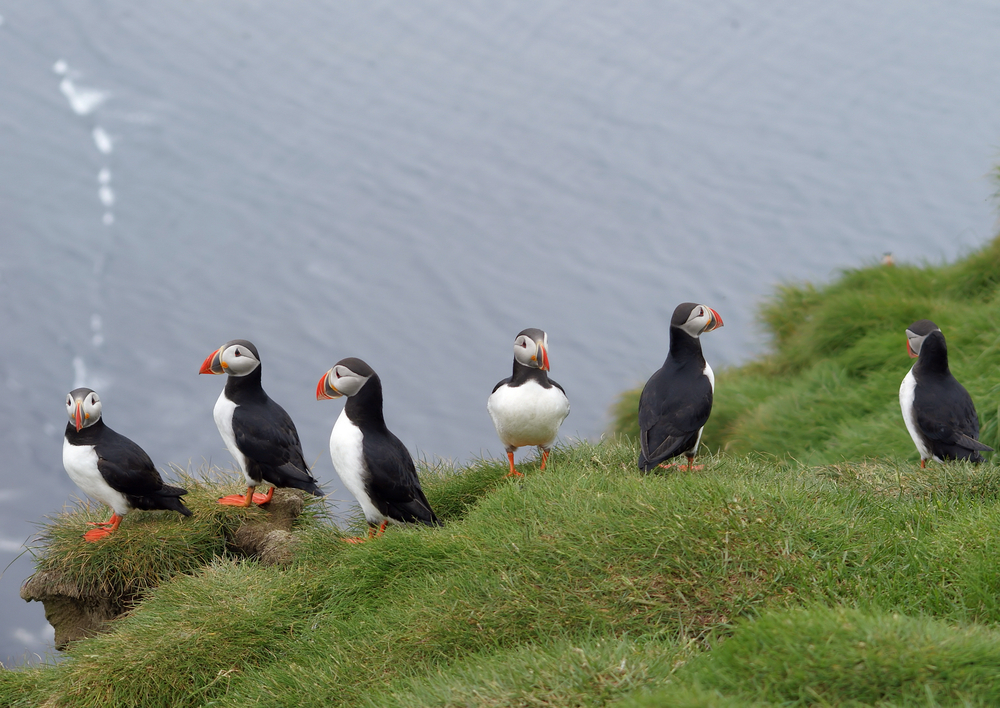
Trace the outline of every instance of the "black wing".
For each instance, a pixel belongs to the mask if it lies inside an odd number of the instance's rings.
[[[363,453],[369,475],[367,482],[369,495],[379,508],[380,512],[391,518],[404,522],[420,522],[430,525],[440,525],[440,521],[435,516],[421,488],[412,458],[402,442],[392,432],[386,431],[386,435],[363,435]]]
[[[179,498],[187,492],[181,488],[165,485],[147,453],[131,440],[106,427],[99,444],[94,447],[98,457],[98,470],[111,488],[125,495],[131,505],[136,508],[145,510],[168,509],[190,516],[192,512],[186,508]]]
[[[317,495],[321,494],[305,460],[297,431],[290,417],[280,405],[269,399],[265,404],[254,406],[237,406],[234,412],[233,425],[237,445],[247,459],[251,474],[256,471],[266,481],[277,486],[303,489]]]
[[[942,459],[969,459],[976,462],[984,460],[978,451],[992,451],[990,447],[978,441],[979,429],[979,420],[972,400],[965,388],[953,378],[949,386],[917,387],[915,394],[916,423],[921,432],[928,440],[934,454]]]
[[[95,446],[98,457],[98,469],[111,488],[128,496],[144,496],[157,493],[163,486],[163,482],[151,459],[143,449],[131,440],[106,427],[100,444]]]
[[[699,370],[696,375],[686,375],[684,370],[669,369],[665,366],[652,375],[640,395],[639,418],[641,452],[639,462],[640,468],[647,470],[691,448],[697,439],[698,434],[710,416],[713,399],[712,386],[707,377]]]

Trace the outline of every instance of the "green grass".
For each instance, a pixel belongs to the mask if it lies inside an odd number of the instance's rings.
[[[884,700],[907,706],[932,695],[943,705],[955,695],[981,706],[994,699],[988,676],[990,628],[1000,620],[1000,471],[993,464],[937,466],[922,472],[908,461],[883,460],[812,468],[780,466],[766,455],[708,457],[706,471],[643,476],[634,468],[635,447],[623,439],[556,450],[546,472],[526,464],[524,480],[504,480],[506,461],[479,462],[456,474],[424,473],[427,494],[448,524],[442,529],[394,528],[371,544],[345,545],[340,531],[319,523],[301,528],[296,561],[285,570],[225,556],[164,582],[106,634],[76,643],[60,665],[0,673],[0,705],[145,706],[409,706],[654,705],[668,694],[672,705],[746,705],[753,701],[809,703],[816,690],[829,705],[844,702],[860,680]],[[907,655],[894,679],[891,660],[870,661],[840,684],[816,676],[824,654],[808,652],[806,625],[821,635],[840,620],[822,613],[853,612],[860,632],[891,634],[893,615],[903,618],[894,656],[907,644],[922,648]],[[761,641],[750,681],[716,658]],[[919,655],[934,650],[935,671],[919,673]],[[892,687],[912,673],[920,691]],[[769,639],[767,629],[794,623],[785,636]],[[855,634],[834,637],[847,648]]]
[[[898,400],[898,387],[912,363],[906,353],[904,329],[917,319],[933,319],[947,336],[951,369],[973,397],[981,420],[981,440],[1000,450],[1000,379],[1000,242],[999,238],[955,264],[934,266],[874,266],[844,272],[840,278],[821,288],[810,284],[782,286],[760,312],[760,323],[772,338],[772,353],[745,366],[718,372],[714,408],[703,439],[707,448],[735,453],[764,452],[809,465],[880,456],[920,459],[902,423]],[[637,412],[640,388],[623,394],[614,409],[614,431],[634,437],[638,433]],[[709,336],[725,337],[725,329]]]
[[[476,462],[460,470],[420,466],[425,489],[445,528],[390,528],[380,540],[353,546],[315,511],[296,527],[295,560],[287,567],[266,566],[234,555],[224,544],[235,518],[213,502],[219,491],[189,478],[191,520],[163,514],[130,515],[116,536],[98,545],[81,542],[84,511],[52,521],[37,562],[108,589],[142,588],[140,604],[104,634],[75,643],[58,664],[0,672],[0,706],[387,706],[622,706],[986,706],[1000,704],[1000,468],[994,463],[920,466],[898,412],[897,388],[909,365],[902,330],[916,318],[933,318],[948,336],[953,369],[978,402],[986,443],[998,443],[1000,240],[954,265],[860,269],[825,287],[785,286],[761,313],[776,342],[773,354],[739,369],[720,372],[703,471],[639,474],[636,446],[627,435],[555,450],[545,472],[525,463],[522,479],[506,479],[506,460]],[[636,391],[622,400],[619,429],[627,434],[635,409]],[[364,531],[360,516],[349,530]]]

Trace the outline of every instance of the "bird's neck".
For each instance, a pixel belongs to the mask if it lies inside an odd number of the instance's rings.
[[[225,388],[226,397],[237,403],[243,403],[258,400],[266,400],[267,396],[262,387],[261,366],[258,366],[255,370],[244,376],[228,376]]]
[[[514,358],[513,367],[513,371],[511,379],[511,385],[517,386],[527,382],[533,380],[546,388],[550,386],[547,372],[541,369],[525,366]]]
[[[931,332],[921,345],[920,352],[915,368],[917,374],[946,375],[950,373],[948,361],[947,346],[943,335],[939,332]]]
[[[676,327],[671,327],[670,332],[670,346],[668,359],[671,358],[681,361],[685,361],[693,359],[704,363],[704,359],[699,338],[693,337],[686,332]]]
[[[383,396],[381,382],[376,373],[362,386],[358,393],[348,398],[345,407],[345,411],[352,422],[359,427],[372,427],[382,429],[386,428],[383,412]]]
[[[106,427],[103,418],[90,425],[78,431],[73,423],[68,423],[65,434],[66,438],[71,444],[80,445],[94,444],[99,437],[101,432]]]

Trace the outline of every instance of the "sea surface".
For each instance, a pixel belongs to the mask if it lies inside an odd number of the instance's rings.
[[[1000,138],[1000,5],[992,0],[845,2],[682,0],[668,3],[547,0],[454,3],[221,0],[164,3],[147,0],[0,0],[0,548],[0,658],[8,667],[52,655],[52,635],[40,605],[19,600],[18,587],[32,572],[31,541],[46,517],[76,503],[80,494],[61,467],[66,392],[82,384],[99,390],[107,424],[142,445],[159,466],[233,465],[211,417],[223,380],[197,374],[202,359],[228,339],[250,338],[262,354],[264,387],[292,416],[338,519],[357,509],[332,470],[327,437],[343,403],[314,400],[316,381],[346,355],[364,358],[384,380],[388,426],[422,459],[456,463],[503,454],[484,406],[490,390],[511,371],[513,335],[526,326],[548,330],[553,375],[573,403],[562,439],[600,438],[617,393],[642,383],[666,355],[668,318],[678,302],[697,301],[718,309],[726,325],[703,341],[715,369],[741,363],[767,349],[754,312],[780,282],[829,281],[841,269],[874,264],[890,251],[898,262],[943,262],[980,247],[996,233],[995,173]]]

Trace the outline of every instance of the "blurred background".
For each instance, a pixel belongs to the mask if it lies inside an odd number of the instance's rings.
[[[53,652],[42,606],[20,601],[17,589],[34,568],[26,547],[44,519],[79,497],[61,464],[66,392],[82,384],[99,390],[107,424],[143,446],[159,466],[232,465],[211,413],[225,381],[196,374],[204,357],[230,338],[250,338],[262,353],[264,389],[291,414],[337,519],[356,508],[336,480],[328,452],[328,435],[343,403],[314,401],[315,382],[341,357],[359,356],[384,380],[387,424],[419,458],[456,464],[503,453],[484,406],[494,383],[510,374],[514,334],[528,326],[548,330],[553,378],[565,387],[572,404],[563,439],[600,437],[617,393],[642,383],[666,356],[669,315],[679,301],[700,301],[720,311],[726,327],[704,340],[705,354],[715,368],[737,365],[766,350],[754,308],[783,281],[825,281],[842,268],[874,264],[890,251],[898,262],[941,262],[982,245],[996,233],[995,169],[1000,141],[1000,5],[985,1],[842,3],[685,0],[670,3],[543,0],[447,4],[427,1],[340,3],[295,0],[156,3],[146,0],[0,1],[0,330],[0,450],[0,661],[11,667]]]

